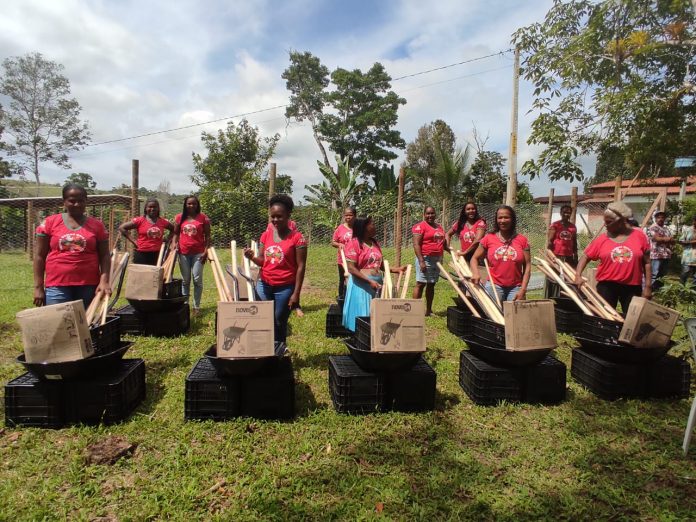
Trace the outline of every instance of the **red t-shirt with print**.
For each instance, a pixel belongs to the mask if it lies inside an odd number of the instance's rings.
[[[496,285],[507,287],[521,286],[522,282],[524,270],[523,269],[525,263],[524,252],[529,250],[530,246],[526,237],[520,234],[516,234],[511,241],[503,242],[496,233],[488,233],[482,239],[480,244],[486,251],[486,257],[488,261],[493,279]]]
[[[445,236],[444,230],[439,223],[436,227],[430,226],[425,220],[412,226],[412,235],[422,235],[423,237],[421,248],[422,254],[425,256],[443,256]]]
[[[643,273],[642,267],[644,254],[649,250],[649,243],[647,237],[642,231],[633,229],[626,239],[620,243],[613,240],[603,233],[591,242],[585,250],[585,255],[592,260],[599,260],[595,280],[613,282],[629,285],[641,285]]]
[[[468,221],[464,223],[459,233],[460,245],[460,250],[465,251],[473,244],[477,233],[480,230],[486,231],[487,225],[485,220],[480,219],[471,226]],[[458,221],[455,221],[450,228],[450,233],[456,233]]]
[[[260,242],[263,246],[262,254],[264,261],[261,271],[261,279],[266,283],[272,286],[280,286],[294,284],[297,270],[297,262],[296,249],[306,248],[306,241],[302,234],[296,231],[291,230],[285,239],[275,238],[277,232],[273,226],[271,230],[267,230],[261,235]]]
[[[193,218],[189,217],[182,225],[181,222],[181,214],[177,214],[175,218],[176,225],[181,223],[178,246],[179,252],[185,255],[203,253],[205,250],[205,237],[204,230],[205,224],[211,224],[209,219],[204,213],[200,213]]]
[[[166,219],[159,217],[155,223],[151,222],[146,216],[138,216],[131,221],[136,225],[136,229],[138,234],[137,243],[137,250],[140,252],[148,252],[159,251],[164,237],[164,233],[167,229],[169,223]]]
[[[343,223],[338,226],[334,232],[332,239],[334,242],[342,244],[345,247],[352,238],[353,231]],[[337,255],[337,264],[341,265],[342,261],[339,248]]]
[[[553,245],[553,254],[561,256],[573,256],[575,253],[574,247],[577,234],[577,230],[575,225],[571,223],[566,227],[560,220],[551,224],[550,228],[554,230]]]
[[[363,242],[361,246],[357,238],[353,238],[346,245],[344,250],[347,260],[355,263],[358,270],[369,269],[380,269],[381,267],[383,258],[381,249],[379,245],[375,240],[371,247]]]
[[[98,285],[100,277],[98,248],[97,243],[108,240],[108,234],[102,222],[95,218],[86,216],[83,225],[74,230],[66,226],[63,213],[47,217],[36,229],[37,236],[45,236],[49,238],[49,252],[46,259],[45,270],[45,287]]]

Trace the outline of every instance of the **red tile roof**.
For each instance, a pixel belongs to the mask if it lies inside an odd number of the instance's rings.
[[[649,187],[680,186],[683,178],[679,177],[663,177],[661,178],[646,179],[640,180],[636,180],[632,187]],[[615,181],[608,181],[591,186],[591,191],[606,189],[614,189],[615,185]],[[687,191],[690,185],[696,184],[696,176],[691,176],[686,179],[687,183]],[[621,185],[623,189],[630,186],[632,180],[623,180]]]

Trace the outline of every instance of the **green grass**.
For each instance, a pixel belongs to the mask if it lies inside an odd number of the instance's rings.
[[[456,382],[462,344],[446,330],[445,311],[453,291],[441,282],[436,289],[436,316],[426,320],[428,347],[426,358],[438,373],[436,412],[421,414],[340,415],[333,410],[327,388],[327,356],[346,352],[340,341],[324,337],[324,314],[336,291],[335,251],[325,248],[310,249],[307,290],[302,295],[305,318],[292,317],[289,342],[296,374],[297,418],[291,422],[269,422],[247,419],[218,422],[183,422],[185,375],[213,340],[214,290],[210,268],[206,268],[204,314],[194,320],[190,334],[173,340],[137,338],[129,357],[143,357],[147,365],[147,398],[132,417],[118,426],[53,430],[6,428],[0,435],[0,520],[83,519],[112,516],[125,520],[162,519],[264,520],[271,519],[393,519],[608,520],[689,520],[696,511],[696,477],[693,454],[683,459],[680,446],[690,401],[601,401],[570,379],[566,402],[557,406],[510,405],[483,408],[472,404]],[[0,355],[0,380],[4,382],[22,373],[14,358],[22,351],[13,313],[31,304],[31,266],[24,256],[0,254],[0,326],[4,335]],[[84,464],[84,447],[110,434],[118,434],[139,445],[134,455],[109,466]],[[557,356],[569,366],[572,339],[561,335]],[[210,494],[205,492],[223,478],[227,485]]]

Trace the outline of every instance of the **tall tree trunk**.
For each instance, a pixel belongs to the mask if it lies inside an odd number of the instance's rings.
[[[40,176],[39,171],[38,150],[34,147],[33,169],[33,173],[35,177],[37,186],[36,191],[36,197],[40,196]]]

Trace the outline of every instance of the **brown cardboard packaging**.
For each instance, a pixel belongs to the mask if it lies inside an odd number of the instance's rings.
[[[669,342],[679,317],[679,313],[673,310],[641,297],[633,297],[629,306],[622,329],[619,336],[619,341],[638,347],[651,348],[665,347]]]
[[[423,300],[403,299],[372,299],[370,307],[371,351],[384,352],[426,352],[425,337],[425,306]]]
[[[149,265],[131,264],[128,268],[125,295],[126,299],[143,300],[156,300],[160,298],[162,289],[163,277],[163,268]]]
[[[274,356],[274,303],[270,301],[259,301],[249,302],[245,301],[225,302],[219,301],[217,309],[218,313],[217,324],[217,357],[224,358],[240,358]]]
[[[33,363],[48,363],[72,361],[86,358],[94,354],[86,313],[82,300],[29,309],[18,312],[16,316],[22,335],[26,361]]]
[[[506,349],[513,351],[524,351],[553,348],[557,346],[556,329],[553,300],[527,300],[525,301],[507,301],[503,303],[505,326],[505,333]]]

